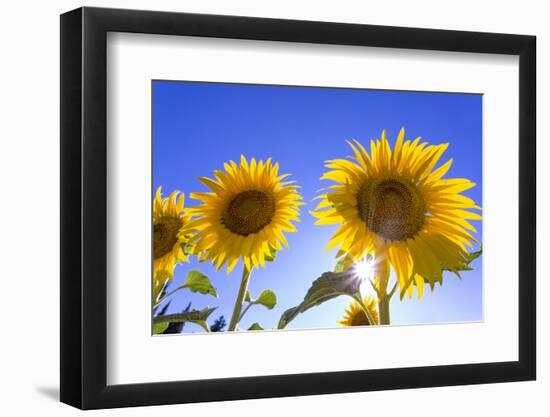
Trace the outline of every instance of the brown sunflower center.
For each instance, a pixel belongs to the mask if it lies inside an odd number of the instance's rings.
[[[238,194],[233,198],[225,209],[222,214],[222,222],[231,232],[244,236],[259,232],[272,221],[275,211],[275,202],[272,195],[258,190],[248,190]]]
[[[160,258],[167,254],[171,251],[178,240],[177,235],[183,224],[182,220],[178,217],[172,217],[168,216],[166,217],[162,217],[154,222],[153,229],[153,251],[154,259]]]
[[[370,230],[388,240],[405,240],[416,235],[423,226],[426,206],[424,199],[415,185],[396,178],[366,181],[361,187],[357,196],[358,208],[361,219],[365,222]]]
[[[351,322],[351,326],[363,326],[370,325],[370,323],[366,315],[363,311],[361,311],[356,314],[353,317]]]

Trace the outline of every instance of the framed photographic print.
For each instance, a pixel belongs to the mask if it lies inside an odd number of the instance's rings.
[[[536,377],[535,256],[535,37],[529,36],[146,11],[82,8],[61,15],[61,225],[61,401],[84,409],[530,380]]]

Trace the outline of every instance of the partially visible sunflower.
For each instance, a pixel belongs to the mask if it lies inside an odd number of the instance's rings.
[[[249,164],[245,157],[241,155],[240,166],[233,161],[224,164],[225,171],[214,170],[215,179],[201,177],[200,181],[210,188],[213,192],[201,193],[192,193],[191,197],[202,202],[201,205],[189,209],[189,214],[196,217],[189,223],[189,227],[199,232],[192,239],[196,243],[195,251],[201,253],[200,260],[211,260],[218,270],[226,264],[228,274],[241,258],[249,272],[252,267],[265,266],[265,259],[271,257],[273,250],[282,250],[282,245],[289,247],[283,232],[292,232],[297,231],[292,221],[299,221],[299,207],[302,203],[294,181],[282,181],[290,174],[278,175],[279,163],[273,164],[271,158],[266,161],[251,159]]]
[[[470,180],[461,178],[442,179],[452,165],[452,159],[434,169],[449,144],[430,145],[426,142],[420,143],[420,136],[413,141],[404,139],[404,129],[400,130],[393,151],[383,130],[381,139],[371,141],[369,153],[359,141],[348,142],[355,155],[350,159],[337,159],[328,161],[326,166],[330,169],[321,178],[334,181],[328,192],[320,196],[321,202],[312,214],[318,218],[317,225],[334,224],[340,225],[327,246],[327,250],[339,246],[338,257],[346,255],[347,267],[369,254],[374,256],[374,274],[380,292],[385,294],[390,272],[390,266],[394,268],[402,295],[406,290],[411,296],[415,283],[421,298],[425,280],[433,287],[435,282],[442,282],[442,270],[458,271],[468,264],[468,250],[476,240],[471,233],[477,231],[468,220],[481,220],[481,215],[468,210],[481,210],[474,201],[460,193],[475,186]]]
[[[345,311],[345,315],[338,323],[345,327],[354,326],[360,326],[371,325],[369,321],[365,312],[358,302],[353,302]],[[364,298],[364,304],[367,309],[370,313],[376,324],[379,324],[379,319],[377,307],[377,302],[373,296],[369,296]]]
[[[165,271],[171,279],[175,265],[180,261],[189,262],[182,248],[188,240],[188,236],[183,231],[184,226],[189,222],[190,218],[186,215],[184,207],[184,194],[177,191],[172,192],[168,198],[162,198],[161,191],[161,187],[158,187],[153,204],[153,269],[155,274],[159,271]]]

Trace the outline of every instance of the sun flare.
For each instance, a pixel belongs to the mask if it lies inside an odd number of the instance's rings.
[[[374,273],[374,264],[371,256],[366,258],[362,259],[355,263],[353,267],[353,272],[356,277],[363,281],[373,277]]]

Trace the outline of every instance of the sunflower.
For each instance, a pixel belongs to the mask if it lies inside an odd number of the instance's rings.
[[[465,268],[468,262],[468,250],[476,241],[472,235],[476,230],[468,220],[481,220],[481,216],[470,209],[481,210],[472,199],[460,194],[476,185],[471,180],[460,178],[442,179],[452,165],[452,159],[434,169],[449,144],[431,145],[426,142],[420,143],[420,138],[404,141],[404,129],[400,130],[393,151],[383,130],[381,139],[371,141],[369,153],[359,141],[348,142],[354,154],[350,159],[338,159],[327,161],[326,167],[330,169],[320,178],[331,180],[337,183],[329,187],[326,193],[318,197],[321,201],[312,214],[317,218],[317,225],[335,224],[339,227],[328,244],[327,250],[339,246],[338,257],[346,255],[347,267],[370,254],[374,259],[375,280],[380,293],[386,292],[391,267],[395,272],[402,296],[405,290],[411,296],[414,289],[413,281],[421,298],[425,280],[433,287],[435,282],[442,283],[442,270],[458,271]]]
[[[159,271],[165,271],[171,279],[173,272],[176,263],[180,261],[189,262],[181,246],[187,243],[188,238],[187,234],[183,232],[184,227],[189,221],[189,217],[185,214],[184,203],[184,194],[177,191],[172,192],[168,198],[162,198],[161,193],[161,187],[158,187],[153,204],[153,264],[154,276]]]
[[[354,326],[360,326],[371,325],[363,309],[358,302],[353,302],[345,311],[345,315],[338,323],[345,327]],[[379,324],[379,320],[377,308],[377,303],[374,297],[371,296],[364,299],[364,305],[370,313],[374,320],[376,324]]]
[[[192,193],[191,197],[202,202],[199,206],[190,209],[189,214],[198,217],[190,222],[189,227],[198,231],[194,238],[196,252],[200,253],[200,260],[211,260],[218,270],[227,264],[227,273],[231,272],[238,260],[242,259],[248,271],[253,267],[265,266],[265,260],[270,258],[275,250],[281,250],[283,245],[289,247],[283,232],[297,231],[292,221],[299,221],[299,206],[303,204],[294,181],[282,181],[289,174],[279,175],[279,164],[272,162],[271,157],[266,161],[251,159],[249,164],[245,157],[241,155],[240,166],[233,161],[224,164],[225,171],[214,170],[215,179],[201,177],[200,181],[214,192]]]

